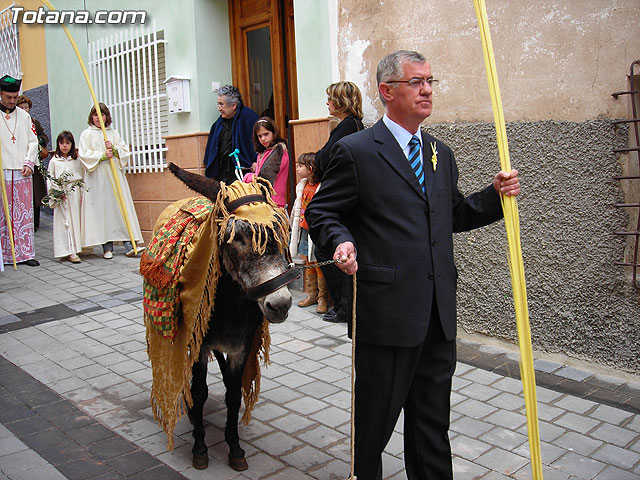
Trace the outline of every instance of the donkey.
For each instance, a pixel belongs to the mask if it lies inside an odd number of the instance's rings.
[[[229,223],[218,228],[225,229],[219,252],[221,272],[216,291],[215,304],[210,316],[208,330],[203,340],[198,359],[192,367],[191,391],[193,404],[188,410],[188,416],[194,427],[193,466],[198,469],[205,469],[208,465],[207,447],[204,442],[203,406],[208,397],[206,378],[209,353],[213,352],[220,368],[226,389],[225,400],[227,411],[225,439],[229,447],[229,464],[235,470],[240,471],[248,469],[244,450],[239,446],[238,417],[241,400],[242,377],[255,334],[265,317],[271,324],[285,322],[292,302],[291,295],[286,284],[299,276],[292,270],[274,238],[269,238],[263,255],[256,253],[252,247],[251,224],[238,219],[233,226]],[[221,186],[216,180],[185,171],[171,162],[168,169],[190,188],[215,201]],[[228,242],[233,230],[232,242]]]

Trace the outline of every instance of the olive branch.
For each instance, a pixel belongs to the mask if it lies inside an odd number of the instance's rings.
[[[70,193],[77,189],[84,189],[88,192],[88,188],[86,188],[84,179],[70,179],[73,175],[72,172],[64,172],[57,178],[52,176],[44,165],[37,166],[38,167],[42,175],[49,181],[51,186],[48,190],[48,194],[43,197],[42,202],[45,205],[50,205],[51,207],[55,207],[65,202]]]

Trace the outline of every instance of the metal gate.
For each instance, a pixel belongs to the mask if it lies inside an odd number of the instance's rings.
[[[164,137],[168,134],[168,104],[164,80],[166,76],[165,67],[165,47],[164,32],[155,30],[155,21],[150,30],[140,28],[120,32],[90,43],[88,64],[91,78],[99,100],[108,106],[112,115],[113,126],[131,146],[131,159],[126,169],[127,173],[156,172],[162,171],[166,165],[166,149]]]
[[[15,78],[22,78],[18,32],[17,25],[12,22],[12,15],[11,10],[16,4],[12,4],[0,12],[0,76],[8,74]]]

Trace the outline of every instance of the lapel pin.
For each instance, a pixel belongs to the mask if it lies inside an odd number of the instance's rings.
[[[437,158],[436,142],[430,142],[430,144],[432,152],[431,160],[434,172],[436,171],[438,159]]]

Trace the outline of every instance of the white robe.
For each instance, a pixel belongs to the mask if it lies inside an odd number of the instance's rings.
[[[85,169],[84,176],[87,191],[83,193],[81,210],[82,238],[82,247],[100,245],[110,241],[130,241],[130,236],[118,205],[114,191],[113,178],[109,159],[101,161],[106,150],[101,129],[91,126],[82,132],[78,148],[79,158]],[[140,244],[143,239],[127,180],[122,170],[127,165],[130,155],[129,148],[116,130],[106,127],[107,137],[119,154],[119,158],[113,157],[130,225],[135,241]]]
[[[33,218],[32,176],[23,177],[20,172],[25,165],[34,170],[39,165],[38,148],[38,141],[33,129],[30,115],[19,107],[9,114],[10,119],[6,119],[4,109],[0,107],[0,139],[2,162],[0,166],[3,170],[9,210],[11,214],[12,231],[15,249],[16,261],[21,262],[35,258],[35,250]],[[4,251],[3,257],[0,261],[13,262],[2,197],[0,195],[0,242]]]
[[[19,107],[9,114],[9,119],[4,118],[6,114],[1,107],[0,112],[3,118],[0,121],[0,142],[2,146],[2,168],[13,170],[20,170],[27,164],[33,171],[34,165],[39,165],[38,146],[38,140],[33,130],[31,116]],[[11,140],[13,131],[15,135],[15,142]]]
[[[65,202],[54,207],[53,228],[54,258],[64,257],[82,251],[81,226],[81,205],[82,189],[76,187],[76,189],[68,195]],[[64,158],[56,155],[50,160],[48,168],[49,173],[53,178],[58,178],[66,172],[70,172],[69,181],[82,179],[82,167],[79,160],[70,157]],[[55,186],[51,180],[47,180],[47,187],[48,190]],[[50,201],[50,206],[54,206]]]

